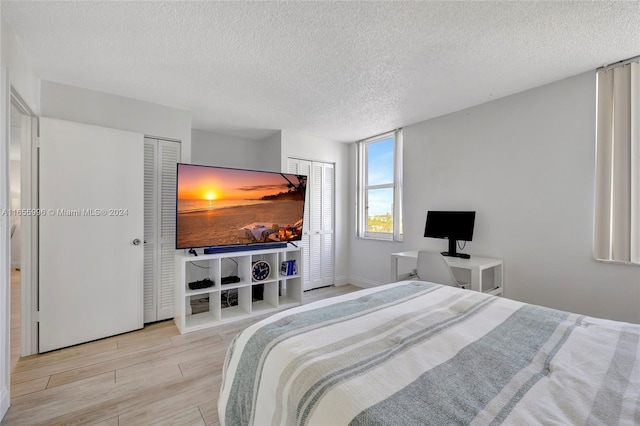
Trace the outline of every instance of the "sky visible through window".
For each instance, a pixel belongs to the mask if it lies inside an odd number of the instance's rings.
[[[384,184],[392,184],[394,176],[394,139],[391,137],[374,143],[368,144],[367,149],[368,169],[368,186]],[[386,188],[384,189],[369,190],[368,197],[369,216],[382,215],[393,212],[393,188]]]

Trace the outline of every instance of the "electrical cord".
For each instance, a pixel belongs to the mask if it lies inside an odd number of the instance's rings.
[[[209,269],[208,265],[207,267],[198,265],[193,262],[189,262],[189,264],[191,264],[193,266],[203,269]]]
[[[460,242],[459,240],[457,241],[456,242],[459,250],[464,250],[465,246],[466,248],[466,243],[467,241],[465,240],[463,245],[462,246],[461,248],[460,246]]]

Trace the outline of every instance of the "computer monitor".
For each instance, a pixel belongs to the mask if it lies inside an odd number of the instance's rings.
[[[465,258],[469,258],[469,254],[457,253],[457,240],[470,241],[472,240],[476,211],[428,211],[427,216],[424,237],[449,239],[449,250],[441,253],[441,255]]]

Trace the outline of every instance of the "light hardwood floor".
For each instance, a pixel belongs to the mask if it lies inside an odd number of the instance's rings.
[[[111,426],[138,425],[218,425],[217,402],[221,380],[222,366],[228,345],[235,334],[265,316],[196,332],[180,335],[172,320],[156,323],[137,331],[44,354],[17,359],[19,352],[19,325],[12,324],[12,351],[16,358],[12,363],[11,406],[1,425],[88,425]],[[358,287],[347,285],[320,289],[304,293],[304,303],[355,291]],[[19,321],[19,299],[12,298],[12,321]],[[12,274],[12,295],[19,291],[19,274]]]

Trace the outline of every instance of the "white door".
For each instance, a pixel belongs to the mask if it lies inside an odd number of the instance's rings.
[[[171,318],[174,316],[174,299],[175,231],[176,199],[176,165],[180,160],[180,143],[176,142],[145,137],[144,142],[144,319],[145,323]]]
[[[136,133],[53,119],[43,118],[40,123],[40,209],[47,213],[40,217],[39,260],[39,352],[44,352],[129,331],[143,327],[143,135]]]
[[[334,249],[333,245],[334,199],[334,183],[335,177],[333,164],[313,161],[288,158],[288,172],[300,174],[308,176],[307,193],[305,208],[304,224],[302,240],[300,245],[303,249],[303,288],[306,290],[334,284]]]

